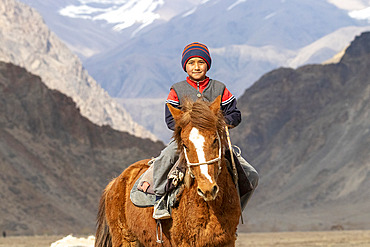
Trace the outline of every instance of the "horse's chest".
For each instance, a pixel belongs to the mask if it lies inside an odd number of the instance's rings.
[[[230,241],[234,241],[235,233],[238,222],[238,218],[228,214],[222,213],[218,210],[216,211],[207,205],[193,205],[191,206],[177,209],[174,213],[173,218],[173,226],[171,230],[171,236],[175,243],[179,243],[188,242],[190,246],[223,246],[223,243],[229,243]]]

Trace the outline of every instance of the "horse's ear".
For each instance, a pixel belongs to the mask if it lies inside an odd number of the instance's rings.
[[[220,108],[221,102],[221,95],[219,95],[211,104],[210,108],[212,112],[213,112],[216,116]]]
[[[167,103],[167,107],[168,107],[175,121],[176,121],[182,117],[183,111],[172,106],[171,104]]]

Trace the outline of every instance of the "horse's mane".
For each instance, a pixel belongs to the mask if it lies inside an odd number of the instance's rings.
[[[197,128],[200,130],[209,130],[216,129],[221,139],[222,144],[224,147],[226,140],[224,128],[226,124],[223,114],[221,110],[218,111],[216,115],[209,108],[212,103],[199,99],[194,102],[189,98],[185,98],[181,106],[181,110],[184,112],[181,118],[176,121],[173,136],[178,145],[178,149],[182,149],[182,145],[181,134],[182,128],[186,126],[191,122],[192,126]]]

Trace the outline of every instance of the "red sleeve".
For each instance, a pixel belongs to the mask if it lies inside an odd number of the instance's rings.
[[[225,88],[222,98],[222,103],[223,103],[227,102],[233,98],[233,96],[230,91],[226,88]]]
[[[174,89],[171,88],[170,92],[167,98],[166,103],[170,103],[174,105],[179,105],[179,100],[177,95]]]

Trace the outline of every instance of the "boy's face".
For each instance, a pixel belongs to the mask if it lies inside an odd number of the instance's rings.
[[[207,64],[203,59],[198,57],[194,57],[194,58],[189,59],[186,65],[186,71],[189,76],[190,79],[194,81],[201,81],[205,79],[207,70],[208,68]]]

